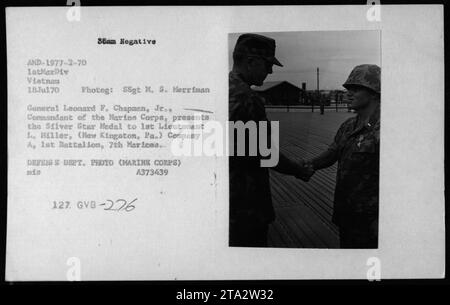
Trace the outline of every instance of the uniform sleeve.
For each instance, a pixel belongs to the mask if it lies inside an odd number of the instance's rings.
[[[242,121],[245,123],[249,121],[255,121],[255,122],[267,120],[265,109],[262,101],[259,97],[243,93],[235,96],[233,100],[230,104],[229,115],[229,120],[234,122],[238,121]]]
[[[339,156],[339,144],[342,137],[345,129],[348,123],[348,120],[341,125],[334,138],[333,144],[332,142],[326,151],[322,153],[317,157],[311,160],[315,170],[326,168],[331,166],[338,160]]]

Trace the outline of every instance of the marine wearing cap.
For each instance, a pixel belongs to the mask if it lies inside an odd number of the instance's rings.
[[[234,58],[241,56],[253,56],[262,58],[275,65],[283,67],[283,66],[278,60],[275,56],[275,52],[276,44],[274,39],[264,36],[256,34],[243,34],[238,38],[233,54]]]
[[[261,155],[255,156],[248,155],[242,157],[233,152],[229,159],[230,194],[229,241],[229,246],[254,246],[263,247],[267,246],[267,236],[269,224],[275,220],[275,213],[272,203],[269,174],[268,168],[260,166]],[[261,86],[268,74],[272,73],[272,65],[283,66],[275,57],[275,40],[258,34],[243,34],[238,39],[233,54],[233,68],[229,75],[229,121],[245,123],[253,121],[257,126],[256,138],[260,140],[258,122],[269,122],[264,105],[264,100],[258,93],[251,89],[252,85]],[[303,162],[290,160],[279,151],[279,162],[273,169],[285,174],[294,175],[301,179],[309,179],[311,170],[303,166]],[[245,147],[249,147],[251,133],[248,134],[245,140]],[[233,137],[235,141],[233,147],[237,149],[237,137]],[[267,143],[271,143],[269,130]],[[234,129],[229,132],[234,134]]]

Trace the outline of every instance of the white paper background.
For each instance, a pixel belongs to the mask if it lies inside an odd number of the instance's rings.
[[[366,18],[367,7],[341,6],[305,7],[81,7],[81,22],[66,21],[67,8],[7,8],[8,101],[8,223],[6,280],[66,280],[67,258],[80,258],[82,280],[143,280],[366,278],[368,257],[380,258],[382,278],[409,278],[442,277],[444,270],[444,90],[443,11],[442,6],[381,6],[381,22],[369,22]],[[360,30],[381,28],[382,58],[382,102],[380,208],[380,241],[378,250],[277,249],[228,248],[228,170],[226,158],[185,158],[181,167],[165,178],[137,178],[132,171],[87,168],[62,171],[48,168],[41,180],[24,176],[29,150],[24,149],[26,127],[23,123],[27,104],[122,104],[145,105],[166,104],[178,109],[189,107],[213,110],[218,120],[226,120],[228,93],[228,34],[238,32],[258,32]],[[34,58],[87,58],[89,66],[72,73],[64,82],[65,94],[50,96],[26,95],[26,60]],[[185,95],[181,97],[124,96],[119,94],[87,97],[70,88],[81,84],[119,88],[127,83],[131,85],[159,84],[188,86],[201,85],[213,89],[207,97]],[[135,212],[128,214],[112,214],[86,211],[56,212],[49,209],[49,202],[60,198],[76,200],[91,199],[100,200],[107,196],[139,197],[139,205]],[[155,47],[98,46],[97,37],[151,38],[158,40]],[[68,152],[66,157],[105,158],[101,153],[81,154]],[[149,157],[147,153],[134,153],[133,157]]]

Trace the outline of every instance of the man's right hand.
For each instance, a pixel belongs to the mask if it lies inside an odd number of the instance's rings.
[[[304,161],[299,164],[300,167],[297,174],[296,173],[295,177],[300,179],[306,182],[308,182],[313,175],[314,175],[315,171],[311,162],[307,161]]]

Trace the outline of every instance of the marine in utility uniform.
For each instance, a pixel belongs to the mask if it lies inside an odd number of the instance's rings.
[[[275,213],[272,204],[268,168],[260,165],[261,156],[249,156],[248,151],[248,137],[246,143],[247,152],[245,156],[237,156],[236,150],[237,146],[235,141],[234,154],[229,157],[230,201],[229,246],[263,247],[267,246],[267,236],[269,224],[275,219]],[[265,36],[254,34],[243,34],[238,39],[233,54],[233,68],[229,75],[229,121],[246,123],[253,120],[257,126],[259,122],[268,120],[264,106],[264,99],[249,87],[253,85],[261,86],[268,74],[272,73],[272,65],[283,66],[275,57],[275,40]],[[278,164],[273,168],[282,173],[292,175],[307,181],[313,173],[312,168],[306,167],[303,160],[296,162],[290,160],[280,153]],[[267,140],[270,144],[270,132]],[[257,137],[259,138],[259,129]]]
[[[379,165],[380,131],[380,78],[381,70],[378,66],[365,64],[357,66],[352,70],[347,80],[343,85],[347,89],[351,108],[355,110],[357,115],[349,119],[342,124],[336,134],[334,141],[324,153],[310,161],[314,169],[317,170],[331,166],[337,161],[338,165],[334,202],[333,222],[339,227],[341,248],[378,248],[379,188]]]

